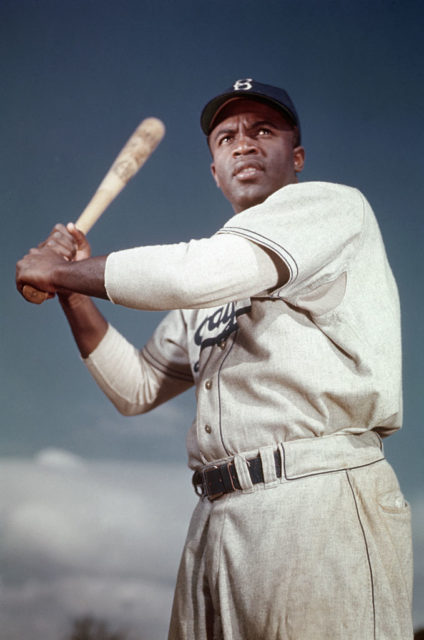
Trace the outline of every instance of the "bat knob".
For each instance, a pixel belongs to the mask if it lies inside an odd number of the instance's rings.
[[[49,294],[45,292],[39,290],[35,288],[30,285],[24,285],[22,292],[25,299],[29,302],[36,304],[40,304],[44,302],[49,296]]]

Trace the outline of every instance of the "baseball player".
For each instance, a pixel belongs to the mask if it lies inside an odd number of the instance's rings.
[[[206,104],[200,120],[212,154],[212,175],[235,213],[212,237],[173,245],[139,247],[91,259],[86,238],[72,225],[58,225],[46,241],[17,264],[17,287],[27,284],[58,295],[87,366],[98,384],[123,414],[143,413],[196,384],[197,414],[187,438],[189,463],[199,500],[190,525],[178,575],[169,636],[170,640],[343,640],[405,640],[412,638],[410,513],[393,472],[383,455],[382,439],[401,427],[401,363],[398,295],[374,213],[364,196],[354,188],[323,182],[297,182],[305,160],[298,114],[286,91],[245,78]],[[136,308],[171,310],[141,351],[129,344],[100,314],[89,296],[108,298],[115,303]]]

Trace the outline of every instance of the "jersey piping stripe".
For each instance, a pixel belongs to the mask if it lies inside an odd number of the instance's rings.
[[[284,478],[288,481],[294,481],[315,476],[332,474],[335,473],[339,473],[343,471],[348,471],[366,467],[371,466],[387,459],[384,456],[382,457],[367,463],[350,467],[339,467],[339,468],[313,472],[309,472],[295,476],[288,476],[286,469],[285,454],[284,443],[280,443],[284,453],[283,458],[283,465]]]
[[[371,560],[368,541],[366,535],[363,523],[360,514],[357,498],[354,491],[349,475],[348,470],[345,471],[348,483],[350,488],[356,511],[357,516],[362,533],[363,538],[364,542],[365,548],[370,579],[371,593],[372,601],[373,623],[373,639],[376,640],[376,613],[375,598],[374,577]]]
[[[141,354],[149,364],[155,368],[171,377],[193,383],[194,381],[192,375],[179,371],[168,366],[162,363],[150,353],[145,346],[141,353]]]
[[[226,446],[224,441],[222,425],[222,415],[221,392],[220,381],[221,371],[224,363],[230,354],[235,344],[239,330],[238,326],[232,336],[232,342],[231,346],[220,364],[218,371],[218,402],[219,424],[219,428],[221,440],[222,445],[228,456],[232,455]]]
[[[298,277],[298,266],[292,255],[282,246],[266,237],[254,231],[240,227],[225,227],[217,232],[219,233],[228,233],[240,236],[252,240],[256,243],[269,249],[276,253],[283,259],[289,270],[289,279],[286,285],[291,283]]]

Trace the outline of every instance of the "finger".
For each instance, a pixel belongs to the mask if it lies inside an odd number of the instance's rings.
[[[45,246],[53,250],[57,254],[67,258],[68,259],[72,259],[75,255],[77,251],[77,247],[76,243],[72,240],[71,242],[65,238],[61,237],[55,238],[48,239]]]
[[[54,238],[58,238],[62,235],[66,236],[70,234],[67,231],[65,226],[61,224],[56,224],[49,234],[46,239],[41,242],[38,246],[40,247],[45,246],[45,245],[50,239]]]
[[[68,233],[67,229],[65,225],[61,223],[58,223],[53,227],[52,232],[52,233],[57,231],[64,234],[64,235],[68,235]]]
[[[67,231],[72,235],[75,240],[76,241],[81,242],[86,240],[84,234],[77,228],[73,222],[69,222],[66,226]]]
[[[67,229],[77,243],[79,250],[87,248],[87,249],[91,248],[83,232],[77,228],[73,222],[67,223]]]
[[[68,259],[68,260],[73,258],[77,250],[77,245],[75,240],[71,234],[69,233],[64,225],[58,224],[54,228],[46,240],[38,246],[39,248],[48,247],[52,249],[56,253]]]

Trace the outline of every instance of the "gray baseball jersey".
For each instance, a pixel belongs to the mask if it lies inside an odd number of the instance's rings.
[[[300,438],[338,433],[358,433],[375,428],[383,437],[401,426],[400,323],[397,289],[387,260],[379,229],[370,205],[359,191],[344,186],[318,182],[290,185],[276,192],[263,203],[232,217],[219,232],[243,236],[271,251],[290,268],[290,280],[280,289],[211,309],[171,311],[141,353],[150,365],[185,388],[194,381],[197,389],[197,415],[188,437],[189,464],[194,468],[242,452],[258,451],[258,447]]]

